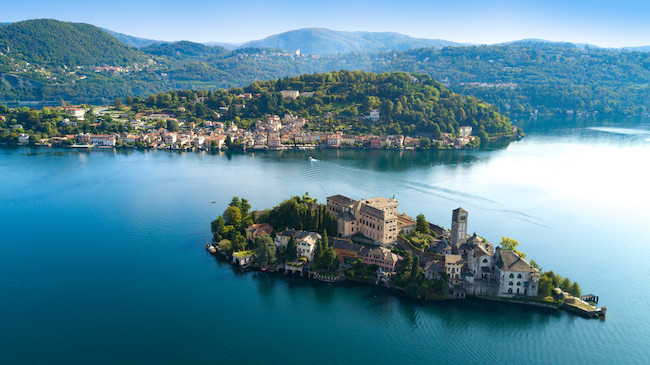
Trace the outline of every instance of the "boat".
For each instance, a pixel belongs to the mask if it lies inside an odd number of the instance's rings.
[[[210,244],[206,244],[206,248],[209,252],[213,254],[217,252],[217,251],[216,247]]]
[[[316,159],[311,156],[309,156],[309,161],[318,161]]]
[[[210,202],[213,203],[213,204],[217,202],[214,200]]]

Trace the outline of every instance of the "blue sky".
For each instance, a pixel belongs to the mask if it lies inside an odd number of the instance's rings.
[[[324,27],[337,30],[358,31],[392,31],[423,38],[437,38],[460,42],[487,44],[529,38],[588,43],[606,47],[650,45],[650,1],[634,0],[603,1],[599,0],[560,1],[554,0],[539,1],[470,0],[458,1],[384,0],[274,1],[270,0],[220,1],[116,0],[96,4],[77,0],[32,0],[28,1],[14,1],[3,5],[0,22],[10,22],[38,18],[51,18],[60,20],[89,23],[134,36],[170,41],[177,40],[239,42],[261,38],[288,30],[309,27]]]

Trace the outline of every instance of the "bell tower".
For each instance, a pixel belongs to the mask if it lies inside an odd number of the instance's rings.
[[[452,212],[451,239],[452,246],[457,249],[461,244],[466,243],[467,239],[467,226],[468,212],[463,209],[459,207]]]

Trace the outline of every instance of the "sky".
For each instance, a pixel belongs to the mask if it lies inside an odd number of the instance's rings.
[[[187,1],[114,0],[99,3],[75,0],[32,0],[7,2],[0,14],[0,22],[11,22],[39,18],[88,23],[122,33],[139,37],[166,41],[187,40],[198,42],[218,41],[240,43],[299,28],[318,27],[348,31],[392,31],[415,37],[441,39],[465,43],[488,44],[531,38],[592,44],[603,47],[650,46],[650,0],[621,0],[613,1],[591,0],[521,0],[517,1],[497,0],[430,1],[420,0],[361,0],[296,1],[252,0],[239,1],[201,0]]]

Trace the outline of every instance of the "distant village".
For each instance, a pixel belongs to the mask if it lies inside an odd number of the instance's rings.
[[[38,145],[61,147],[90,148],[138,147],[143,148],[181,150],[224,150],[230,148],[249,150],[268,150],[334,148],[415,149],[419,148],[460,149],[467,147],[470,142],[477,142],[478,137],[472,134],[472,126],[461,126],[457,134],[443,133],[439,140],[426,138],[426,146],[421,145],[423,138],[416,138],[399,134],[393,135],[355,135],[338,132],[305,131],[307,119],[290,114],[281,117],[277,115],[267,115],[265,119],[258,120],[248,129],[242,129],[230,122],[219,122],[221,114],[215,113],[214,117],[215,121],[207,120],[197,124],[176,118],[176,115],[168,113],[156,113],[130,118],[126,113],[106,107],[95,108],[92,112],[88,109],[80,106],[59,107],[67,116],[58,122],[60,126],[77,126],[80,121],[91,119],[94,125],[99,126],[103,121],[102,117],[110,116],[111,120],[126,123],[132,127],[130,132],[107,134],[94,134],[86,133],[47,138],[38,141]],[[380,121],[380,111],[372,109],[365,118],[371,121]],[[26,133],[19,133],[17,143],[24,145],[30,143],[30,136]],[[283,89],[282,94],[285,98],[296,98],[299,91]],[[244,98],[252,98],[252,94],[246,93],[238,96]],[[12,125],[13,130],[22,130],[22,125]],[[227,113],[227,107],[223,107],[223,113]],[[175,128],[169,128],[169,123],[173,124]]]
[[[451,229],[447,230],[440,226],[425,221],[423,216],[416,219],[398,210],[398,201],[393,198],[376,198],[355,200],[342,195],[327,196],[326,211],[336,217],[337,232],[327,239],[339,263],[336,272],[326,275],[312,268],[318,250],[324,249],[318,245],[324,237],[313,231],[290,229],[275,232],[274,227],[267,223],[251,224],[246,230],[246,238],[250,243],[263,236],[273,236],[275,245],[279,251],[286,250],[290,239],[295,240],[297,259],[291,262],[279,262],[276,266],[262,268],[266,270],[295,273],[324,281],[333,282],[355,279],[349,268],[372,267],[372,280],[375,284],[399,289],[400,264],[406,256],[417,258],[415,271],[423,269],[425,281],[444,283],[442,293],[434,299],[462,299],[469,296],[508,301],[558,309],[561,303],[538,297],[541,272],[517,251],[495,246],[476,234],[468,234],[468,212],[460,207],[452,212]],[[589,318],[604,317],[606,309],[599,309],[557,288],[554,292],[555,297],[561,299],[563,307]],[[244,267],[255,265],[255,250],[234,252],[229,257],[233,265]],[[213,253],[220,252],[225,255],[218,242],[206,246]],[[417,297],[430,298],[424,293]]]

